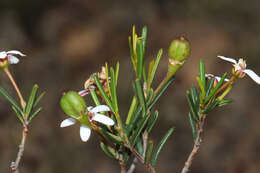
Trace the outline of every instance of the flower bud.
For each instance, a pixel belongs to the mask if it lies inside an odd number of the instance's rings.
[[[72,117],[76,119],[80,117],[85,111],[87,106],[85,101],[77,92],[73,91],[68,91],[70,92],[65,93],[62,97],[60,101],[60,105],[62,109],[67,115]]]
[[[169,77],[173,76],[176,72],[178,70],[182,67],[185,62],[185,60],[189,57],[190,53],[190,43],[183,37],[181,37],[172,41],[170,46],[168,52],[170,59],[169,57],[168,73],[168,77]]]

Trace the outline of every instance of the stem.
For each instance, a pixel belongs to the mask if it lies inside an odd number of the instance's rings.
[[[16,83],[9,70],[7,69],[9,68],[5,68],[4,71],[7,75],[16,91],[20,100],[20,103],[23,109],[25,108],[25,102],[21,93]]]
[[[167,81],[171,78],[167,75],[159,85],[156,89],[154,93],[154,95],[155,97],[158,93],[167,82]]]
[[[198,125],[197,133],[197,137],[194,143],[193,149],[192,150],[181,172],[182,173],[186,173],[188,172],[190,167],[191,167],[192,162],[196,154],[197,154],[201,144],[202,140],[201,135],[203,131],[203,126],[206,118],[206,114],[205,116],[204,114],[201,120]]]
[[[139,160],[135,157],[128,171],[126,172],[129,173],[133,173],[136,167],[136,164],[138,161]]]
[[[122,173],[126,173],[126,167],[125,169],[126,166],[123,160],[123,157],[121,153],[120,156],[118,157],[120,157],[119,161],[121,170],[120,172]]]
[[[143,158],[134,148],[130,147],[128,147],[130,150],[135,156],[143,165],[144,163],[146,167],[150,173],[156,173],[155,169],[153,168],[151,164],[147,163],[149,164],[145,164],[144,156]]]
[[[25,144],[28,132],[27,122],[25,122],[24,125],[23,133],[22,134],[22,138],[21,142],[19,146],[19,150],[17,154],[17,156],[15,162],[12,162],[10,167],[11,167],[13,173],[19,173],[18,166],[19,168],[19,164],[21,160],[22,155],[23,156]]]

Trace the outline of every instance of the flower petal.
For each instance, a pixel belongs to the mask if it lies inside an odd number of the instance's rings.
[[[82,141],[85,142],[89,139],[91,133],[91,129],[86,126],[82,125],[80,127],[80,136]]]
[[[6,58],[7,54],[5,51],[1,51],[3,52],[0,52],[0,59],[2,59]]]
[[[83,97],[84,96],[90,93],[89,92],[88,90],[82,90],[78,92],[79,95]]]
[[[92,119],[93,120],[104,124],[107,125],[111,126],[114,125],[114,121],[110,118],[104,115],[96,113]]]
[[[76,120],[72,118],[68,118],[68,119],[63,120],[60,125],[61,128],[70,126],[75,124],[76,122]]]
[[[89,106],[88,108],[87,106],[87,111],[91,111],[93,108],[93,106]]]
[[[7,51],[7,54],[16,54],[22,56],[27,56],[19,51],[15,50],[10,50],[12,51]]]
[[[249,76],[258,84],[260,84],[260,77],[253,71],[249,69],[246,69],[242,71],[247,74]]]
[[[101,112],[106,111],[110,111],[110,108],[108,106],[104,105],[100,105],[95,107],[90,111],[93,113]]]
[[[237,61],[235,59],[222,56],[216,56],[226,61],[230,62],[234,64],[237,64]]]
[[[19,61],[20,60],[16,57],[12,55],[8,55],[8,60],[10,64],[17,64]]]

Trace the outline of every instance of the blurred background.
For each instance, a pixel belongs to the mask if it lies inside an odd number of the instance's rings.
[[[24,1],[14,0],[0,0],[0,50],[20,50],[27,55],[18,65],[12,65],[10,69],[23,93],[27,96],[33,84],[38,83],[41,91],[48,91],[42,102],[44,109],[31,125],[21,165],[21,173],[91,173],[120,172],[117,162],[104,155],[99,147],[98,136],[93,133],[90,140],[85,144],[80,140],[78,127],[74,126],[62,129],[58,125],[66,117],[59,107],[59,100],[63,91],[70,90],[81,90],[86,79],[93,73],[99,71],[105,62],[113,65],[119,60],[121,64],[118,89],[121,115],[126,115],[132,94],[131,82],[134,78],[133,71],[131,66],[128,45],[128,38],[134,24],[139,32],[144,25],[148,26],[147,59],[155,58],[159,49],[163,48],[164,52],[154,86],[158,84],[167,71],[167,50],[171,40],[182,35],[188,38],[192,47],[191,57],[186,64],[177,74],[175,82],[169,89],[156,106],[160,113],[159,120],[152,132],[152,137],[157,143],[170,127],[174,126],[176,130],[162,151],[158,161],[157,172],[180,172],[193,146],[191,129],[188,120],[188,107],[185,97],[185,93],[188,88],[196,84],[195,78],[198,74],[199,59],[206,63],[206,72],[218,75],[231,71],[231,65],[217,58],[217,54],[236,58],[245,57],[249,68],[260,74],[260,36],[260,2],[255,0],[245,1],[220,0],[216,1],[161,0],[125,1],[113,0],[109,1],[103,0],[92,1],[84,0],[28,0]],[[256,173],[260,168],[260,127],[259,104],[260,87],[248,77],[243,80],[237,80],[232,92],[227,96],[235,101],[225,107],[221,107],[210,113],[206,122],[202,146],[194,161],[190,173],[217,173],[221,172],[234,173]],[[0,172],[10,172],[9,165],[15,158],[21,138],[22,128],[14,113],[10,111],[10,105],[0,96]],[[6,88],[12,95],[16,96],[8,79],[4,74],[0,73],[2,87]],[[136,173],[146,172],[143,166],[138,164]]]

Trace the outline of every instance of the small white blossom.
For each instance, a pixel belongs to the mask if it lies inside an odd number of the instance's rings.
[[[19,51],[15,50],[10,50],[12,51],[6,51],[8,52],[4,51],[0,52],[0,60],[5,60],[5,59],[7,60],[9,64],[16,64],[20,61],[19,60],[15,55],[23,56],[27,56],[25,55]]]
[[[217,56],[220,58],[226,61],[233,63],[234,69],[234,71],[239,73],[246,74],[253,80],[258,84],[260,84],[260,78],[254,71],[250,69],[246,69],[246,61],[241,58],[238,61],[238,63],[235,59],[222,56]]]
[[[209,79],[212,79],[213,78],[217,80],[218,83],[221,79],[221,77],[213,75],[214,74],[205,74],[205,77]],[[224,81],[227,82],[230,80],[226,78],[225,77]]]
[[[91,123],[93,120],[109,126],[110,126],[114,125],[114,121],[110,118],[104,115],[99,113],[100,112],[105,112],[110,111],[110,108],[108,106],[104,105],[98,105],[100,106],[93,107],[91,106],[87,108],[89,119]],[[88,141],[89,138],[91,134],[91,130],[88,126],[81,124],[80,127],[80,136],[82,141],[84,142]],[[67,127],[76,124],[77,120],[73,118],[67,118],[61,122],[60,127]]]

